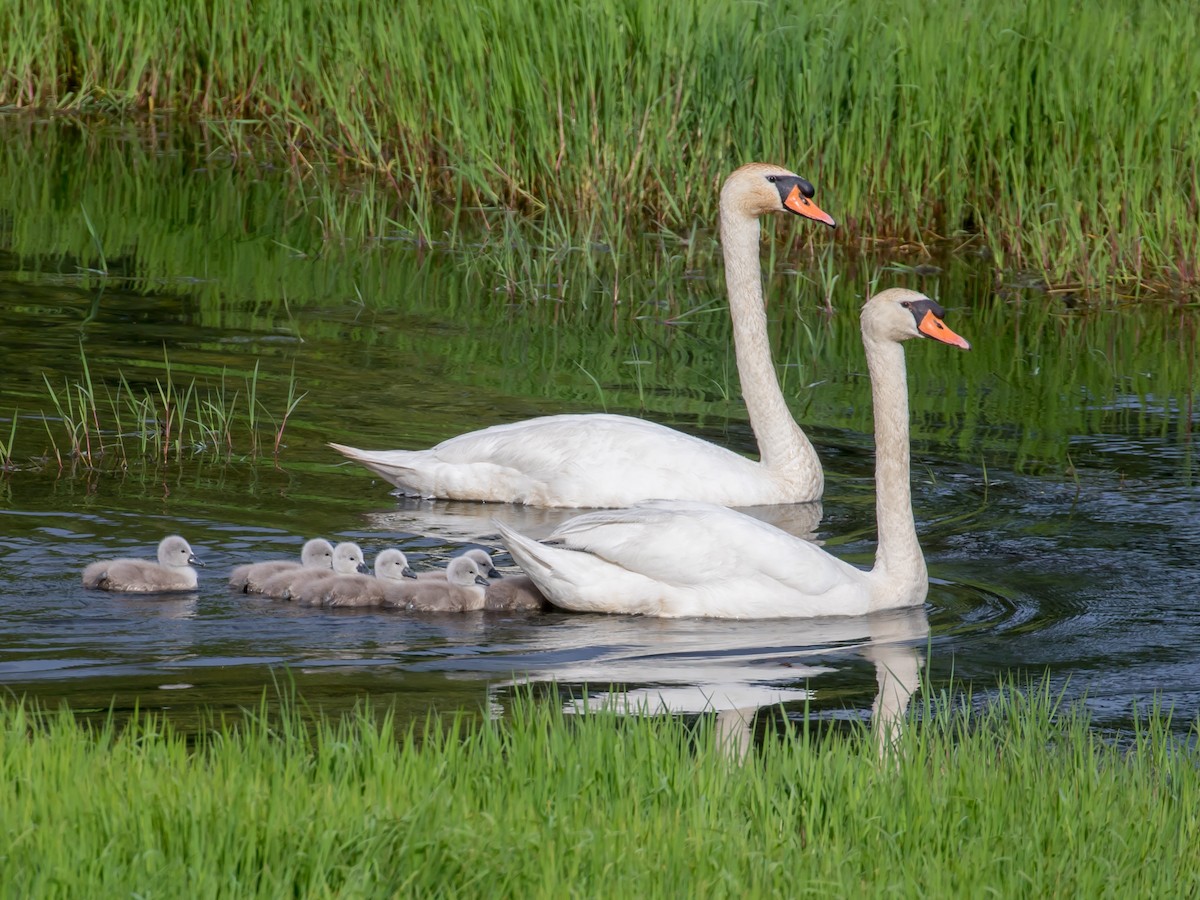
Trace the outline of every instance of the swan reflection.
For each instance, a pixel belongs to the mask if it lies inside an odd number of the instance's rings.
[[[750,748],[753,718],[760,710],[821,695],[821,676],[835,672],[846,655],[858,655],[874,664],[878,689],[872,707],[872,728],[882,752],[898,741],[911,697],[916,690],[929,632],[928,616],[922,606],[853,618],[749,620],[673,619],[582,615],[539,629],[539,637],[516,659],[509,657],[514,669],[525,673],[521,678],[493,686],[493,700],[501,703],[502,691],[520,683],[552,682],[609,688],[565,703],[567,712],[601,709],[632,714],[716,714],[716,727],[729,752],[739,760]]]

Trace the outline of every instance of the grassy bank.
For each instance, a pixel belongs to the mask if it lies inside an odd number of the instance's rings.
[[[213,124],[229,149],[261,158],[286,152],[297,168],[335,164],[378,173],[402,201],[414,231],[428,239],[526,222],[574,241],[604,240],[619,250],[624,238],[647,226],[686,232],[695,220],[713,221],[717,182],[736,164],[758,157],[788,163],[817,182],[821,200],[845,225],[838,238],[848,242],[979,236],[1002,271],[1033,270],[1053,284],[1084,287],[1134,281],[1166,291],[1195,289],[1200,261],[1200,57],[1194,52],[1200,21],[1184,2],[1096,4],[869,2],[763,4],[723,0],[681,5],[632,0],[570,5],[543,0],[449,0],[439,5],[280,0],[264,3],[35,0],[0,10],[0,105],[127,114],[163,110]]]
[[[8,838],[0,862],[0,881],[21,896],[350,896],[379,895],[568,896],[840,896],[893,893],[935,896],[1185,896],[1200,889],[1200,777],[1195,750],[1178,744],[1158,713],[1122,742],[1104,741],[1042,691],[1007,691],[981,711],[947,704],[904,733],[896,756],[882,763],[866,732],[812,734],[796,727],[782,736],[769,735],[743,766],[726,759],[710,726],[596,715],[566,718],[551,707],[518,700],[509,719],[472,728],[456,717],[435,719],[397,736],[393,721],[367,715],[308,728],[294,711],[227,725],[192,741],[151,719],[88,731],[66,714],[42,716],[10,702],[0,712],[0,827]]]

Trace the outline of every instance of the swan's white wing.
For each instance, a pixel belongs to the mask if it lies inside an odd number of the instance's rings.
[[[425,496],[524,503],[547,506],[624,506],[650,498],[707,498],[713,502],[748,506],[806,499],[781,495],[778,483],[757,463],[709,442],[657,424],[630,417],[597,414],[551,416],[491,427],[452,438],[424,451],[365,451],[334,444],[335,448],[403,488]]]
[[[689,615],[754,618],[784,616],[856,615],[867,612],[871,600],[868,575],[807,542],[736,511],[707,504],[661,501],[619,510],[606,510],[580,515],[559,526],[544,545],[531,541],[496,523],[512,555],[553,603],[570,609],[669,616]]]

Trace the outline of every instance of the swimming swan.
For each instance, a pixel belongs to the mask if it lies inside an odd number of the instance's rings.
[[[248,593],[260,593],[263,585],[268,579],[283,572],[293,572],[301,567],[332,569],[333,547],[329,541],[320,538],[307,541],[302,548],[300,561],[288,560],[271,560],[239,565],[232,570],[229,580],[229,587],[237,591]]]
[[[416,573],[412,570],[404,553],[398,549],[388,548],[377,554],[374,566],[374,576],[358,574],[326,578],[293,588],[289,598],[301,605],[327,605],[337,607],[366,607],[382,605],[387,585],[416,578]]]
[[[473,558],[463,554],[451,560],[444,579],[420,579],[386,587],[385,607],[430,612],[461,612],[484,609],[485,589],[488,581]]]
[[[195,590],[198,583],[197,574],[192,565],[204,566],[193,554],[187,540],[172,534],[161,541],[157,549],[157,562],[140,559],[120,559],[90,563],[82,572],[83,587],[112,591],[145,593]]]
[[[878,544],[874,568],[862,571],[819,548],[742,513],[709,504],[678,502],[652,502],[628,509],[582,514],[560,525],[548,540],[559,546],[538,543],[495,521],[511,556],[554,605],[573,610],[672,617],[689,616],[748,618],[853,615],[922,604],[928,592],[927,569],[917,537],[911,502],[908,398],[902,341],[923,336],[968,350],[969,344],[942,323],[943,310],[937,303],[914,291],[893,288],[874,296],[862,309],[861,329],[872,387],[876,449],[876,499]]]
[[[362,551],[357,544],[350,542],[343,542],[336,545],[333,550],[331,568],[301,568],[282,572],[268,579],[263,583],[261,593],[271,598],[289,600],[292,592],[315,582],[338,575],[346,575],[367,572]]]
[[[409,493],[430,498],[503,502],[553,507],[621,507],[652,498],[707,501],[735,507],[805,502],[820,498],[823,491],[823,472],[813,447],[793,419],[781,391],[771,357],[759,259],[760,217],[768,213],[787,211],[833,226],[835,221],[811,202],[812,184],[784,168],[755,162],[737,169],[726,181],[720,195],[720,228],[737,364],[742,393],[762,459],[757,462],[711,443],[655,423],[631,417],[604,414],[551,416],[495,426],[455,437],[426,450],[367,451],[335,443],[329,445]]]
[[[491,555],[485,550],[481,548],[473,548],[462,554],[475,560],[483,574],[490,578],[502,578],[502,574],[495,568]],[[433,569],[418,573],[415,577],[421,580],[430,579],[444,579],[447,575],[447,569]]]

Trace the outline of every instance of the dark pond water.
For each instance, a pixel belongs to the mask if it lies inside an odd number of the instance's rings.
[[[223,585],[230,567],[255,558],[294,555],[309,535],[356,540],[370,553],[398,544],[417,568],[439,564],[467,544],[497,549],[489,517],[499,514],[534,532],[551,527],[557,513],[465,504],[404,501],[323,446],[327,439],[378,447],[418,447],[469,429],[548,412],[609,410],[647,416],[750,454],[755,446],[736,393],[719,261],[710,235],[685,245],[648,237],[618,262],[597,246],[571,253],[536,247],[517,262],[486,242],[463,248],[415,248],[401,210],[367,247],[327,241],[312,190],[194,144],[100,129],[8,123],[0,138],[0,434],[17,469],[0,476],[0,681],[7,692],[92,711],[163,708],[183,722],[205,709],[234,710],[293,687],[310,703],[337,710],[363,700],[416,716],[430,709],[501,707],[514,682],[556,682],[572,697],[616,689],[656,710],[783,708],[835,720],[902,705],[919,670],[938,688],[954,680],[986,693],[1002,675],[1048,675],[1069,698],[1083,697],[1101,722],[1118,725],[1154,697],[1175,708],[1182,729],[1200,712],[1200,512],[1196,482],[1196,333],[1200,312],[1159,301],[1089,307],[999,283],[984,262],[964,260],[918,275],[910,258],[839,260],[832,318],[822,314],[820,277],[809,273],[811,242],[766,253],[776,352],[795,413],[821,451],[829,485],[822,508],[781,510],[793,523],[812,521],[831,552],[869,566],[874,519],[869,397],[854,314],[869,281],[920,287],[951,308],[952,325],[976,345],[969,355],[911,347],[914,505],[933,583],[925,609],[867,620],[673,621],[563,614],[425,616],[307,608],[233,595]],[[163,457],[137,451],[137,428],[100,403],[100,433],[111,449],[92,468],[66,458],[72,414],[53,405],[90,377],[97,397],[152,391],[169,377],[237,408],[254,383],[260,446],[256,451],[242,412],[226,449],[189,424]],[[184,533],[207,565],[195,594],[153,599],[84,591],[78,571],[100,555],[148,555],[167,532]],[[269,451],[292,384],[304,395],[288,420],[278,458]],[[128,462],[110,447],[125,434]]]

